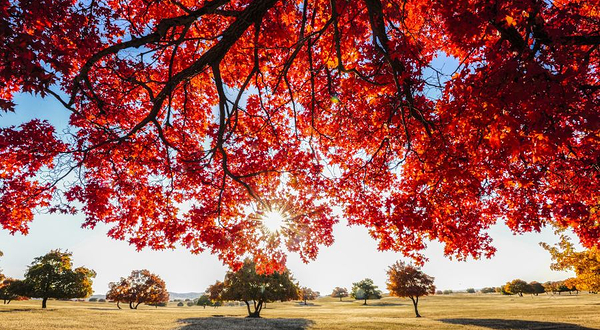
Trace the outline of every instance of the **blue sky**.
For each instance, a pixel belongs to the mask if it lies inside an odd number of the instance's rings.
[[[104,294],[107,290],[108,283],[128,274],[134,269],[146,268],[162,277],[166,282],[169,290],[175,292],[203,291],[216,280],[222,280],[227,268],[214,256],[207,253],[193,255],[183,248],[165,251],[144,250],[139,252],[125,242],[106,238],[108,226],[100,225],[93,230],[82,229],[83,215],[59,215],[39,214],[31,224],[29,236],[13,235],[0,229],[0,250],[4,252],[4,257],[0,258],[0,267],[7,276],[21,278],[28,266],[34,258],[57,248],[73,252],[75,266],[85,266],[93,269],[98,273],[93,286],[95,294]],[[515,236],[502,224],[492,227],[491,234],[498,251],[494,258],[482,260],[471,260],[464,262],[452,261],[443,256],[442,245],[432,242],[425,254],[430,260],[424,267],[425,272],[435,277],[435,284],[440,289],[464,290],[469,287],[497,286],[516,278],[531,281],[559,280],[573,275],[569,273],[550,271],[550,255],[537,244],[542,241],[552,244],[558,241],[550,227],[540,232]],[[351,288],[352,283],[367,277],[372,278],[379,287],[385,290],[386,267],[403,257],[398,253],[377,251],[376,242],[370,238],[365,227],[348,227],[343,220],[334,227],[335,243],[330,247],[323,248],[315,261],[305,265],[295,254],[289,256],[288,266],[301,284],[327,294],[336,286]],[[65,129],[69,114],[58,102],[50,98],[44,99],[27,95],[18,95],[15,100],[18,105],[15,113],[1,114],[0,127],[14,125],[36,118],[48,119],[59,130]]]

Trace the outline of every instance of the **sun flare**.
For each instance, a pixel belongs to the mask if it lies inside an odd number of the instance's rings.
[[[285,224],[285,217],[282,213],[277,210],[270,210],[272,211],[265,212],[261,218],[262,223],[265,228],[271,232],[276,232],[280,230]]]

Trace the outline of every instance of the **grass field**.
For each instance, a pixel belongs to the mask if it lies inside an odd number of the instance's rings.
[[[324,298],[314,301],[307,307],[294,302],[269,304],[262,313],[263,319],[245,319],[246,307],[221,307],[217,309],[197,307],[178,307],[172,303],[167,307],[159,308],[140,306],[138,310],[118,310],[113,303],[104,303],[49,301],[47,310],[41,310],[41,301],[12,302],[8,305],[0,305],[0,330],[45,330],[62,329],[161,330],[165,329],[196,330],[239,329],[243,330],[296,329],[433,329],[437,330],[464,329],[492,329],[583,330],[600,329],[600,295],[581,294],[575,295],[524,297],[474,294],[456,294],[428,297],[420,300],[420,311],[423,317],[416,319],[409,299],[386,298],[376,301],[369,301],[370,306],[361,306],[361,302],[349,300],[342,302],[329,298]]]

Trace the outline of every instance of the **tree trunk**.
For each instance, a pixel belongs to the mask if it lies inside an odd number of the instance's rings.
[[[339,299],[340,303],[342,301],[342,297],[340,295]]]
[[[138,306],[142,303],[141,302],[137,302],[134,307],[135,308],[132,308],[137,310]]]
[[[248,318],[260,318],[260,310],[261,312],[263,302],[261,300],[257,305],[255,301],[254,304],[254,311],[251,311],[250,305],[248,301],[243,301],[246,303],[248,312]]]
[[[307,301],[308,300],[304,299],[304,305],[307,305]]]
[[[117,301],[117,305],[118,309],[122,309],[119,304],[120,302],[121,301]]]
[[[42,307],[44,310],[47,306],[47,302],[48,298],[47,297],[43,297],[42,303]]]
[[[415,312],[416,317],[418,318],[422,317],[421,316],[418,311],[418,297],[417,295],[416,300],[411,296],[412,297],[408,297],[412,300]]]
[[[133,302],[129,302],[129,308],[132,309],[133,309]]]
[[[363,305],[367,305],[367,298],[365,298],[364,301]]]

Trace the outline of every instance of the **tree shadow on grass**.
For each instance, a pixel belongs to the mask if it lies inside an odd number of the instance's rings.
[[[10,309],[0,310],[0,313],[4,313],[19,312],[27,312],[43,310],[40,308],[17,308],[15,309]],[[49,310],[55,310],[53,309],[46,309]]]
[[[408,306],[408,304],[404,303],[385,302],[372,302],[374,303],[370,303],[367,305],[366,306],[380,307],[393,306]]]
[[[315,322],[306,319],[292,318],[257,318],[227,317],[219,316],[217,317],[195,318],[182,319],[178,321],[184,325],[178,330],[223,330],[227,329],[244,330],[273,330],[277,329],[290,330],[305,330]]]
[[[463,325],[469,325],[489,328],[496,330],[599,330],[596,328],[590,328],[584,327],[574,324],[538,321],[520,320],[496,319],[476,319],[456,318],[454,319],[439,319],[439,321],[452,324]]]

